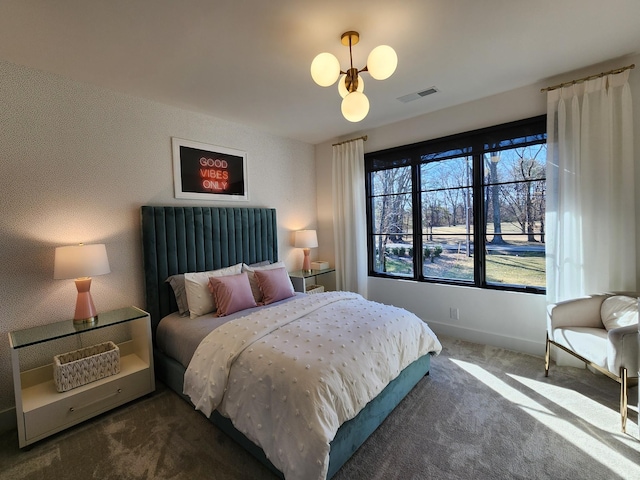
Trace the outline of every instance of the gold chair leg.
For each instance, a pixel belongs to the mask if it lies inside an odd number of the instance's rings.
[[[545,361],[545,377],[547,377],[549,372],[550,362],[550,343],[548,334],[547,332],[546,338],[546,342]]]
[[[622,432],[626,434],[627,412],[627,406],[628,401],[627,394],[627,369],[624,367],[620,367],[620,381],[621,385],[620,402],[620,408],[622,428]]]

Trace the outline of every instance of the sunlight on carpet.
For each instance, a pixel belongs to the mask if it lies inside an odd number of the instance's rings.
[[[638,426],[631,421],[627,420],[627,433],[622,433],[620,427],[620,413],[573,390],[515,375],[507,374],[512,378],[526,386],[538,394],[541,395],[589,423],[601,431],[609,433],[611,438],[636,451],[640,454],[640,443],[636,439],[638,435]]]
[[[633,461],[603,443],[588,430],[583,430],[539,403],[529,396],[517,390],[479,366],[452,358],[452,362],[519,407],[528,414],[557,434],[595,459],[614,473],[625,478],[631,473],[637,471],[640,479],[640,467]],[[638,441],[619,431],[620,425],[619,413],[600,405],[577,393],[569,390],[516,376],[507,375],[531,389],[532,393],[543,396],[563,409],[563,417],[576,416],[589,422],[596,430],[606,432],[623,442],[625,446],[633,451],[635,458],[640,452],[640,445]]]

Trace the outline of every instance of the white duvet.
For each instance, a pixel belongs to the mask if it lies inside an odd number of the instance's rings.
[[[235,427],[263,449],[270,461],[290,480],[324,479],[327,473],[330,444],[341,424],[353,417],[410,363],[428,352],[438,354],[442,348],[435,335],[426,324],[413,314],[405,310],[368,301],[356,294],[347,292],[331,292],[301,297],[282,305],[271,307],[229,322],[210,333],[199,345],[186,371],[184,389],[198,410],[209,416],[215,408],[231,419]]]

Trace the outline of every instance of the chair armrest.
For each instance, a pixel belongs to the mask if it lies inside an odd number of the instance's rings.
[[[639,337],[638,324],[625,326],[616,328],[608,331],[608,339],[607,364],[609,371],[617,375],[620,373],[620,367],[627,368],[629,377],[637,377],[639,368],[639,359],[638,355],[639,349]]]
[[[598,294],[564,301],[554,304],[547,305],[547,331],[550,338],[553,338],[553,330],[557,328],[570,327],[579,327],[604,328],[601,318],[601,308],[603,301],[610,295],[606,294]]]

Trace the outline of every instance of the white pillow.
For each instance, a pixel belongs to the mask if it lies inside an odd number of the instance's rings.
[[[242,263],[242,272],[246,272],[248,276],[251,289],[253,295],[256,302],[257,303],[261,302],[263,298],[263,294],[259,286],[256,278],[254,272],[258,270],[269,270],[277,268],[286,268],[284,262],[278,262],[262,266],[250,266]]]
[[[208,286],[210,277],[215,277],[240,274],[242,270],[242,262],[233,266],[213,271],[184,273],[185,283],[185,287],[189,309],[190,318],[192,319],[210,312],[215,311],[216,307],[213,296]]]
[[[604,300],[601,309],[601,318],[606,330],[611,330],[615,328],[626,326],[638,323],[638,300],[632,297],[620,295],[613,295]]]

